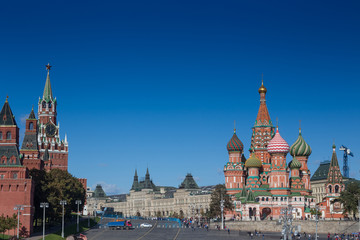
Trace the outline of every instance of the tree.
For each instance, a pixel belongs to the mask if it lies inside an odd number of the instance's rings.
[[[180,219],[184,219],[184,214],[183,210],[180,210],[179,217]]]
[[[49,202],[49,207],[46,214],[49,219],[56,220],[61,220],[62,214],[62,206],[59,204],[61,200],[66,200],[67,204],[65,208],[65,218],[70,218],[71,211],[77,212],[77,204],[75,204],[75,200],[81,200],[83,205],[80,205],[80,211],[82,208],[85,201],[85,190],[79,180],[66,171],[58,169],[54,169],[48,172],[41,170],[31,169],[30,174],[35,184],[34,204],[35,206],[35,219],[41,219],[43,214],[39,204],[42,202]]]
[[[219,184],[217,185],[216,185],[214,190],[211,195],[210,209],[209,216],[213,218],[214,217],[220,217],[221,215],[221,210],[220,206],[221,196],[223,196],[224,204],[224,211],[230,211],[234,209],[234,206],[232,201],[227,193],[227,191],[224,184]]]
[[[358,203],[358,199],[360,196],[360,188],[359,184],[355,182],[352,182],[348,184],[345,190],[340,193],[340,195],[339,199],[343,206],[343,213],[353,214],[354,219],[357,211]]]
[[[80,206],[79,211],[82,211],[85,200],[85,190],[83,186],[78,179],[74,177],[69,173],[65,171],[58,169],[53,169],[46,173],[45,179],[46,183],[43,187],[47,200],[50,206],[47,214],[51,218],[58,220],[60,220],[62,216],[62,206],[59,204],[61,200],[67,200],[67,206],[65,209],[65,215],[68,219],[72,211],[77,213],[77,207],[76,200],[81,200],[82,204]]]
[[[320,210],[318,210],[315,208],[311,208],[310,211],[311,215],[316,216],[317,215],[319,217],[322,215]]]

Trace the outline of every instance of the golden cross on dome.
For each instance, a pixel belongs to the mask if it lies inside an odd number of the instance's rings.
[[[50,66],[49,62],[46,66],[46,69],[49,71],[50,70],[52,66]]]
[[[7,94],[6,101],[7,103],[8,101],[9,96]]]
[[[236,121],[234,119],[234,133],[236,133]]]
[[[264,74],[262,72],[262,85],[263,83],[263,76]]]

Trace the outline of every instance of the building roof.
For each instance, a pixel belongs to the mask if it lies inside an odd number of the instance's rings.
[[[299,135],[297,139],[294,144],[290,147],[290,153],[293,157],[296,156],[310,156],[312,152],[311,147],[307,144],[303,138],[301,133],[301,129],[299,129]]]
[[[50,68],[48,68],[46,81],[44,89],[43,96],[42,100],[46,100],[44,101],[49,102],[51,100],[53,100],[53,96],[52,91],[50,80],[49,71],[50,73]]]
[[[20,157],[18,148],[14,145],[1,145],[0,148],[0,159],[2,160],[2,158],[6,157],[5,163],[3,163],[0,160],[0,166],[21,166]],[[15,157],[15,162],[12,162],[10,158]]]
[[[320,165],[311,178],[311,181],[323,180],[327,179],[328,174],[330,166],[330,161],[324,161],[320,163]]]
[[[263,80],[262,83],[262,84],[260,88],[259,87],[260,101],[260,105],[256,120],[254,126],[255,127],[273,127],[272,124],[270,117],[269,112],[267,108],[265,97],[266,91],[267,91],[263,84]]]
[[[269,153],[288,153],[289,151],[289,146],[287,142],[282,138],[279,132],[278,127],[275,135],[269,143],[267,149]]]
[[[31,113],[29,115],[28,119],[36,119],[36,118],[33,107],[32,108]]]
[[[262,164],[260,159],[256,157],[255,153],[253,152],[251,156],[247,159],[245,163],[245,167],[250,168],[259,168],[263,165]]]
[[[193,176],[189,173],[188,173],[185,178],[183,182],[180,184],[179,189],[199,189],[199,187],[193,178]]]
[[[94,198],[105,198],[106,196],[106,195],[100,184],[98,184],[95,189],[93,195]]]
[[[236,133],[236,132],[234,129],[234,133],[232,137],[228,143],[227,145],[227,149],[229,152],[232,151],[238,151],[242,152],[243,150],[243,144],[237,136]]]
[[[35,132],[26,132],[24,137],[22,145],[21,150],[38,150],[37,133]]]
[[[8,102],[8,98],[6,98],[6,100],[0,113],[0,125],[5,125],[12,126],[17,125],[15,119],[15,118],[11,110],[10,106]]]

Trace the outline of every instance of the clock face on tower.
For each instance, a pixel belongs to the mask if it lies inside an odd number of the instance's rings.
[[[56,133],[56,126],[54,124],[50,123],[48,123],[47,125],[46,123],[45,132],[48,138],[49,137],[54,137]]]

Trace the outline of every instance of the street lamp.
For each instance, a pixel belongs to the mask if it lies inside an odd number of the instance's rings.
[[[315,222],[316,220],[316,235],[315,240],[319,239],[318,238],[318,229],[319,215],[319,206],[317,206],[315,207],[316,211],[316,215],[315,218],[316,216]]]
[[[43,208],[43,240],[45,240],[45,209],[49,207],[49,203],[45,202],[41,202],[43,203],[40,203],[40,208]]]
[[[281,213],[282,215],[280,219],[279,218],[279,222],[283,221],[284,225],[283,226],[283,230],[284,240],[286,240],[290,234],[292,230],[292,224],[293,216],[292,214],[293,208],[290,204],[288,207],[284,208],[281,209]]]
[[[221,192],[221,199],[220,203],[221,213],[221,219],[222,223],[221,228],[223,231],[224,227],[224,215],[223,217],[224,209],[224,203],[225,201],[223,199],[223,195]]]
[[[23,205],[16,205],[14,208],[14,210],[17,210],[18,212],[17,216],[18,214],[17,229],[17,239],[19,239],[19,226],[20,222],[19,218],[20,214],[20,210],[24,210]]]
[[[75,204],[77,204],[77,213],[78,211],[77,216],[77,232],[79,232],[79,214],[80,216],[79,209],[79,205],[83,203],[82,202],[81,200],[77,200],[76,199]]]
[[[64,238],[64,206],[67,205],[67,201],[65,200],[61,200],[60,203],[61,206],[62,204],[62,230],[61,237]]]

